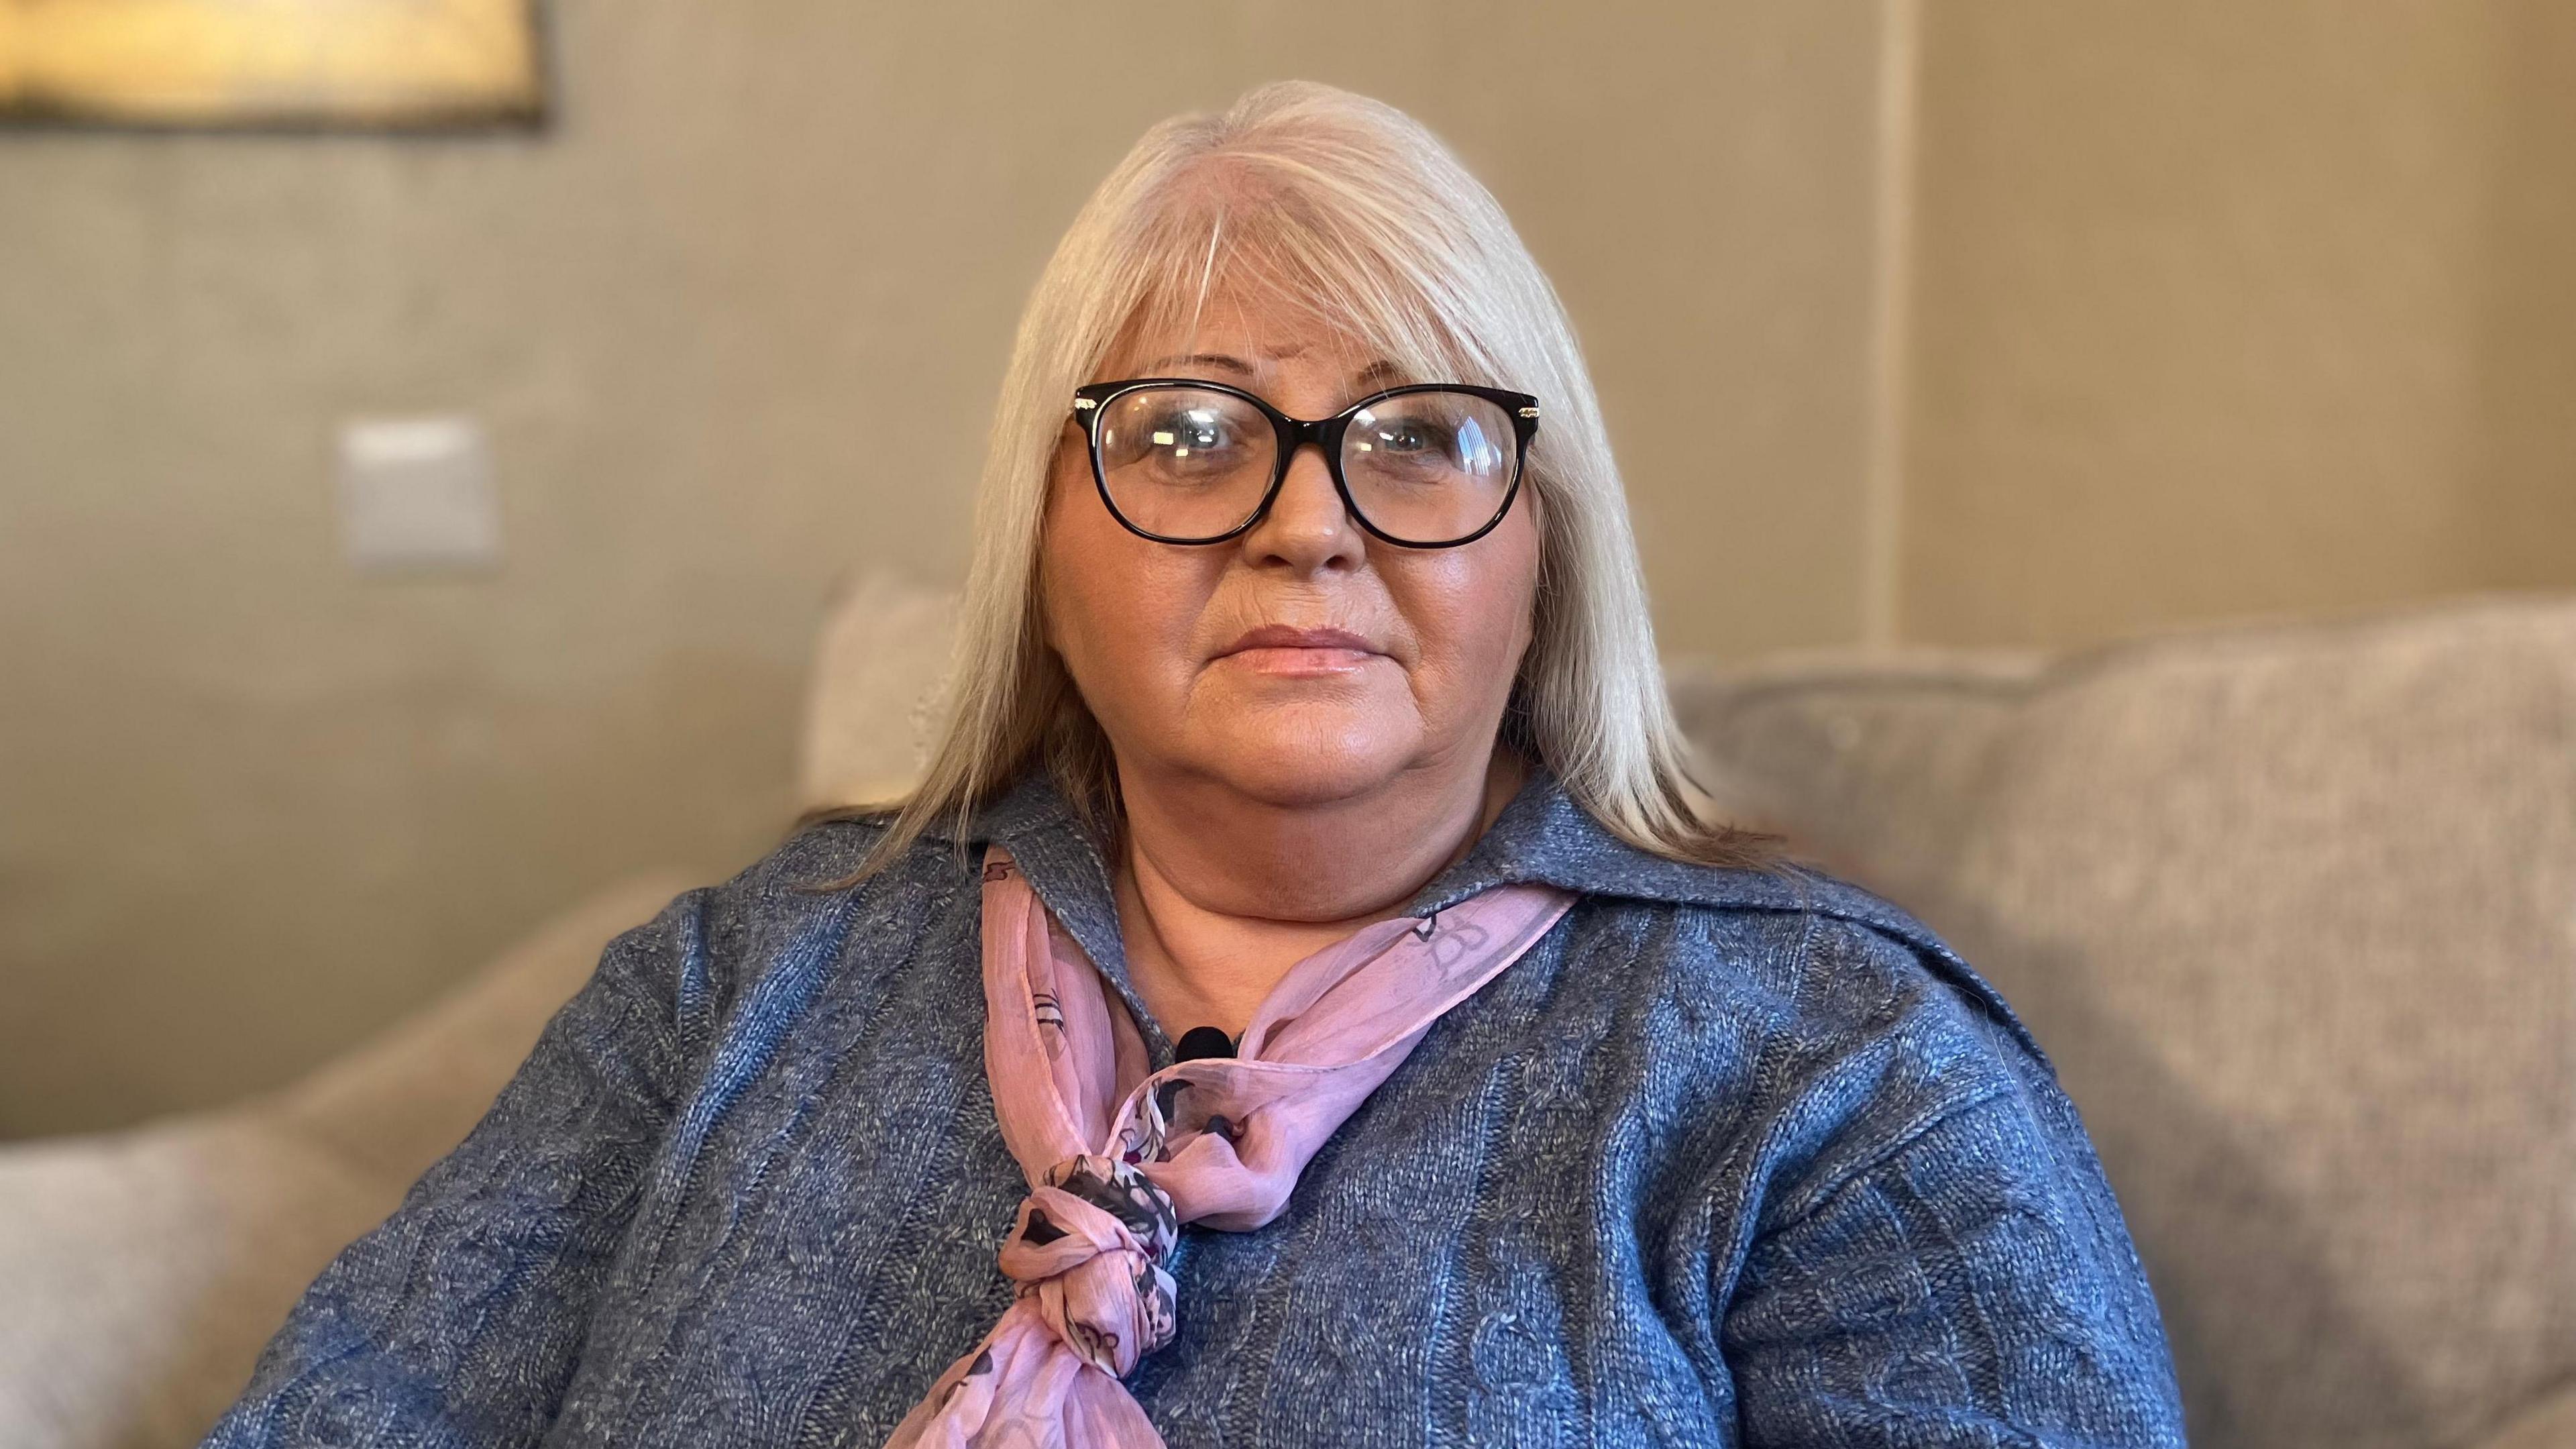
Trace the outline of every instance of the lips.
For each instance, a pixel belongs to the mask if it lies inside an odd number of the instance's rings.
[[[1345,630],[1326,628],[1299,628],[1282,625],[1265,625],[1246,632],[1222,650],[1219,657],[1260,649],[1294,649],[1350,651],[1365,654],[1383,653],[1365,637]]]

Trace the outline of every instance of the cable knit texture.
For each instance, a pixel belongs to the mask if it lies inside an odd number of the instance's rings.
[[[1716,871],[1659,860],[1616,841],[1540,772],[1471,851],[1406,905],[1417,918],[1505,882],[1552,884],[1581,898],[1539,944],[1442,1018],[1309,1160],[1283,1213],[1249,1232],[1183,1227],[1172,1256],[1177,1332],[1125,1385],[1171,1445],[2181,1446],[2181,1416],[2157,1310],[2091,1145],[2044,1056],[2001,999],[1917,921],[1829,876]],[[1171,1041],[1129,985],[1103,855],[1036,775],[980,813],[966,840],[925,840],[892,869],[848,890],[814,889],[855,864],[876,827],[852,822],[809,829],[732,882],[689,894],[614,944],[474,1133],[307,1291],[211,1445],[877,1445],[1015,1300],[996,1258],[1029,1185],[1004,1143],[984,1070],[977,842],[1000,842],[1139,1023],[1151,1070],[1172,1064]]]

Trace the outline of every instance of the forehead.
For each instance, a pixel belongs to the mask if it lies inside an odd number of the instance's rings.
[[[1284,372],[1352,375],[1385,363],[1382,352],[1350,327],[1333,322],[1314,309],[1266,290],[1222,286],[1209,293],[1202,307],[1150,303],[1140,308],[1111,350],[1111,376],[1173,369],[1182,360],[1195,364],[1186,371],[1271,376]]]

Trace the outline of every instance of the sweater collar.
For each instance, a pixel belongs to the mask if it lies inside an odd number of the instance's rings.
[[[1688,904],[1788,910],[1818,909],[1828,893],[1836,910],[1874,905],[1873,922],[1907,933],[1925,929],[1899,909],[1871,897],[1810,868],[1793,864],[1774,872],[1699,866],[1654,855],[1617,837],[1574,799],[1553,773],[1533,764],[1519,790],[1468,852],[1420,887],[1403,914],[1422,916],[1504,883],[1544,883],[1584,894]],[[972,844],[1001,841],[1019,858],[1033,853],[1086,863],[1077,873],[1107,896],[1108,872],[1101,846],[1083,827],[1044,770],[1032,767],[974,813],[961,834],[933,828],[933,835]]]
[[[1872,927],[1915,947],[1935,970],[1979,1000],[2033,1050],[2039,1049],[1999,994],[1918,919],[1874,894],[1804,865],[1787,863],[1772,871],[1703,866],[1664,858],[1621,840],[1579,804],[1552,773],[1534,764],[1520,789],[1470,850],[1419,888],[1401,913],[1424,917],[1504,883],[1543,883],[1584,895],[1710,907],[1827,915]],[[977,811],[957,839],[972,845],[996,841],[1007,845],[1043,902],[1119,991],[1139,1022],[1157,1067],[1170,1062],[1170,1043],[1131,986],[1104,852],[1042,768],[1031,768]]]

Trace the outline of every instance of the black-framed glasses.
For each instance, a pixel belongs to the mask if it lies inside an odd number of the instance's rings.
[[[1094,477],[1104,504],[1123,527],[1151,540],[1184,545],[1214,544],[1238,537],[1262,521],[1277,497],[1297,448],[1318,445],[1345,506],[1367,533],[1392,545],[1438,549],[1472,542],[1502,522],[1516,496],[1540,411],[1531,394],[1459,384],[1416,384],[1376,392],[1327,419],[1297,420],[1245,389],[1197,379],[1146,378],[1091,384],[1077,389],[1071,408],[1086,432]]]

